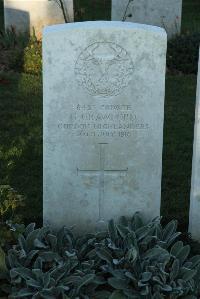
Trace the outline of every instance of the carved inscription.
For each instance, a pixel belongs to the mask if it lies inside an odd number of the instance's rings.
[[[58,123],[58,128],[74,136],[81,137],[105,137],[110,138],[117,137],[128,138],[132,136],[135,130],[145,130],[149,129],[149,124],[145,122],[141,118],[137,116],[134,110],[131,105],[124,105],[126,104],[118,105],[103,104],[93,105],[86,105],[76,104],[71,110],[72,112],[66,116],[66,122]]]
[[[100,166],[99,169],[81,169],[77,168],[77,174],[80,175],[97,175],[99,178],[99,201],[98,199],[99,205],[99,218],[98,222],[100,223],[104,222],[103,216],[104,214],[104,193],[105,179],[105,175],[118,175],[122,176],[127,175],[128,169],[129,168],[121,169],[105,169],[105,147],[107,143],[99,143],[99,162]]]
[[[77,60],[75,67],[75,73],[78,83],[86,89],[89,94],[93,96],[109,97],[118,95],[130,82],[132,77],[133,71],[133,63],[131,58],[127,51],[120,46],[114,43],[108,42],[97,42],[89,46],[81,52]]]

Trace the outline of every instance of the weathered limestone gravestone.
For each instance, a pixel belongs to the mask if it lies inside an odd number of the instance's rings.
[[[76,224],[79,231],[87,231],[99,226],[103,226],[106,220],[124,215],[132,215],[137,211],[142,211],[149,219],[160,214],[160,196],[163,132],[163,121],[165,78],[166,34],[164,30],[160,28],[138,24],[119,22],[86,22],[46,27],[43,36],[44,81],[44,223],[50,223],[56,227]]]
[[[129,6],[127,12],[126,9],[129,0],[112,0],[112,20],[122,20],[126,11],[127,21],[132,22],[141,23],[163,27],[166,31],[169,38],[175,34],[180,33],[181,27],[182,5],[182,0],[135,0],[131,2]]]
[[[48,25],[64,23],[64,18],[62,12],[56,3],[52,0],[51,1],[47,0],[4,0],[4,8],[5,28],[15,27],[17,31],[24,32],[32,32],[34,26],[36,33],[37,37],[41,37],[43,27]],[[69,21],[73,22],[74,18],[73,7],[73,0],[63,0],[66,10],[67,16]]]
[[[195,119],[194,138],[193,153],[192,174],[191,186],[190,203],[189,229],[189,231],[192,235],[193,239],[200,240],[200,59],[199,61],[199,69],[197,83],[197,95],[196,104]]]

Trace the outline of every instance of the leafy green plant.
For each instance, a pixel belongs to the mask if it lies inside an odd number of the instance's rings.
[[[81,237],[75,237],[70,229],[64,228],[56,233],[47,226],[36,230],[34,224],[30,224],[20,236],[16,245],[8,251],[6,258],[8,280],[7,287],[10,298],[47,298],[118,299],[128,298],[147,299],[174,299],[178,298],[189,299],[195,299],[199,297],[200,256],[189,257],[190,249],[189,245],[185,245],[180,241],[176,241],[180,234],[177,230],[177,221],[172,221],[163,228],[160,219],[156,219],[149,223],[145,223],[137,212],[131,219],[122,217],[117,225],[112,219],[108,225],[108,229],[104,232],[98,232],[94,234],[88,234]]]
[[[5,284],[6,281],[9,281],[9,273],[8,275],[5,259],[5,254],[3,248],[9,248],[11,243],[15,243],[20,233],[22,233],[24,229],[24,225],[14,225],[13,222],[22,220],[19,214],[17,214],[18,209],[24,206],[24,198],[15,191],[14,189],[7,185],[0,185],[0,296],[2,290],[7,292],[10,288],[9,285]]]
[[[30,37],[26,34],[18,33],[17,35],[14,30],[15,29],[10,29],[5,32],[0,32],[0,47],[1,53],[0,60],[0,64],[3,65],[5,70],[13,70],[16,72],[22,72],[30,74],[37,74],[35,75],[41,74],[42,70],[42,46],[41,41],[37,40],[34,29]]]
[[[13,225],[14,222],[20,222],[22,219],[19,213],[16,212],[20,209],[20,208],[24,206],[24,200],[23,196],[17,193],[14,189],[7,185],[0,185],[0,246],[5,246],[6,242],[8,244],[18,237],[18,234],[23,230],[21,225]]]
[[[158,220],[156,220],[146,226],[141,221],[137,213],[129,223],[123,217],[120,224],[116,225],[111,221],[109,225],[109,243],[101,245],[97,254],[102,260],[107,262],[103,269],[103,274],[108,277],[108,284],[119,291],[123,298],[176,298],[186,296],[190,294],[194,295],[195,289],[194,282],[197,278],[199,274],[200,256],[190,259],[186,261],[190,251],[190,246],[184,246],[181,241],[174,243],[175,239],[180,235],[176,232],[177,224],[175,221],[170,222],[166,227],[162,228]]]
[[[42,44],[40,40],[38,40],[35,34],[35,33],[34,29],[33,32],[26,44],[23,48],[18,48],[12,49],[10,50],[9,61],[9,68],[19,72],[23,72],[29,74],[33,74],[38,75],[42,73]]]
[[[78,258],[78,253],[76,249],[76,242],[71,232],[64,228],[56,234],[53,234],[49,228],[45,227],[38,229],[34,229],[34,224],[30,224],[26,229],[23,235],[20,235],[17,246],[13,249],[9,250],[7,260],[10,271],[10,276],[12,288],[11,298],[19,298],[23,297],[32,298],[50,298],[58,298],[65,295],[75,299],[77,295],[84,294],[86,290],[85,286],[89,284],[92,280],[94,285],[98,284],[96,276],[93,269],[93,262],[89,261],[85,262]]]
[[[17,47],[23,49],[26,45],[28,41],[28,34],[26,33],[16,33],[15,29],[12,26],[11,28],[4,30],[0,30],[0,49],[6,49],[4,50],[12,49]]]
[[[186,74],[195,74],[197,73],[199,54],[200,33],[194,33],[192,34],[184,34],[176,37],[168,41],[167,62],[167,66],[170,71],[174,72],[178,72]]]
[[[32,35],[28,44],[24,50],[23,57],[23,64],[22,71],[25,73],[38,75],[42,73],[42,45],[41,41],[37,40],[36,36],[34,35]]]

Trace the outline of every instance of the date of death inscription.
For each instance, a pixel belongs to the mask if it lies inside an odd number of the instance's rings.
[[[133,136],[134,132],[140,130],[144,131],[150,129],[149,124],[144,121],[144,120],[137,116],[132,106],[123,104],[121,105],[83,105],[77,104],[67,113],[64,121],[57,124],[58,129],[73,136],[82,137],[108,137],[113,138],[117,137],[126,138]]]

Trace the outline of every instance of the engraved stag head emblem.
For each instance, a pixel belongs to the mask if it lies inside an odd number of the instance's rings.
[[[80,55],[76,63],[75,70],[76,77],[80,85],[82,85],[91,95],[104,97],[115,96],[119,94],[130,82],[133,71],[133,64],[131,59],[129,55],[126,50],[119,46],[113,43],[105,42],[99,42],[91,45],[84,50]]]

